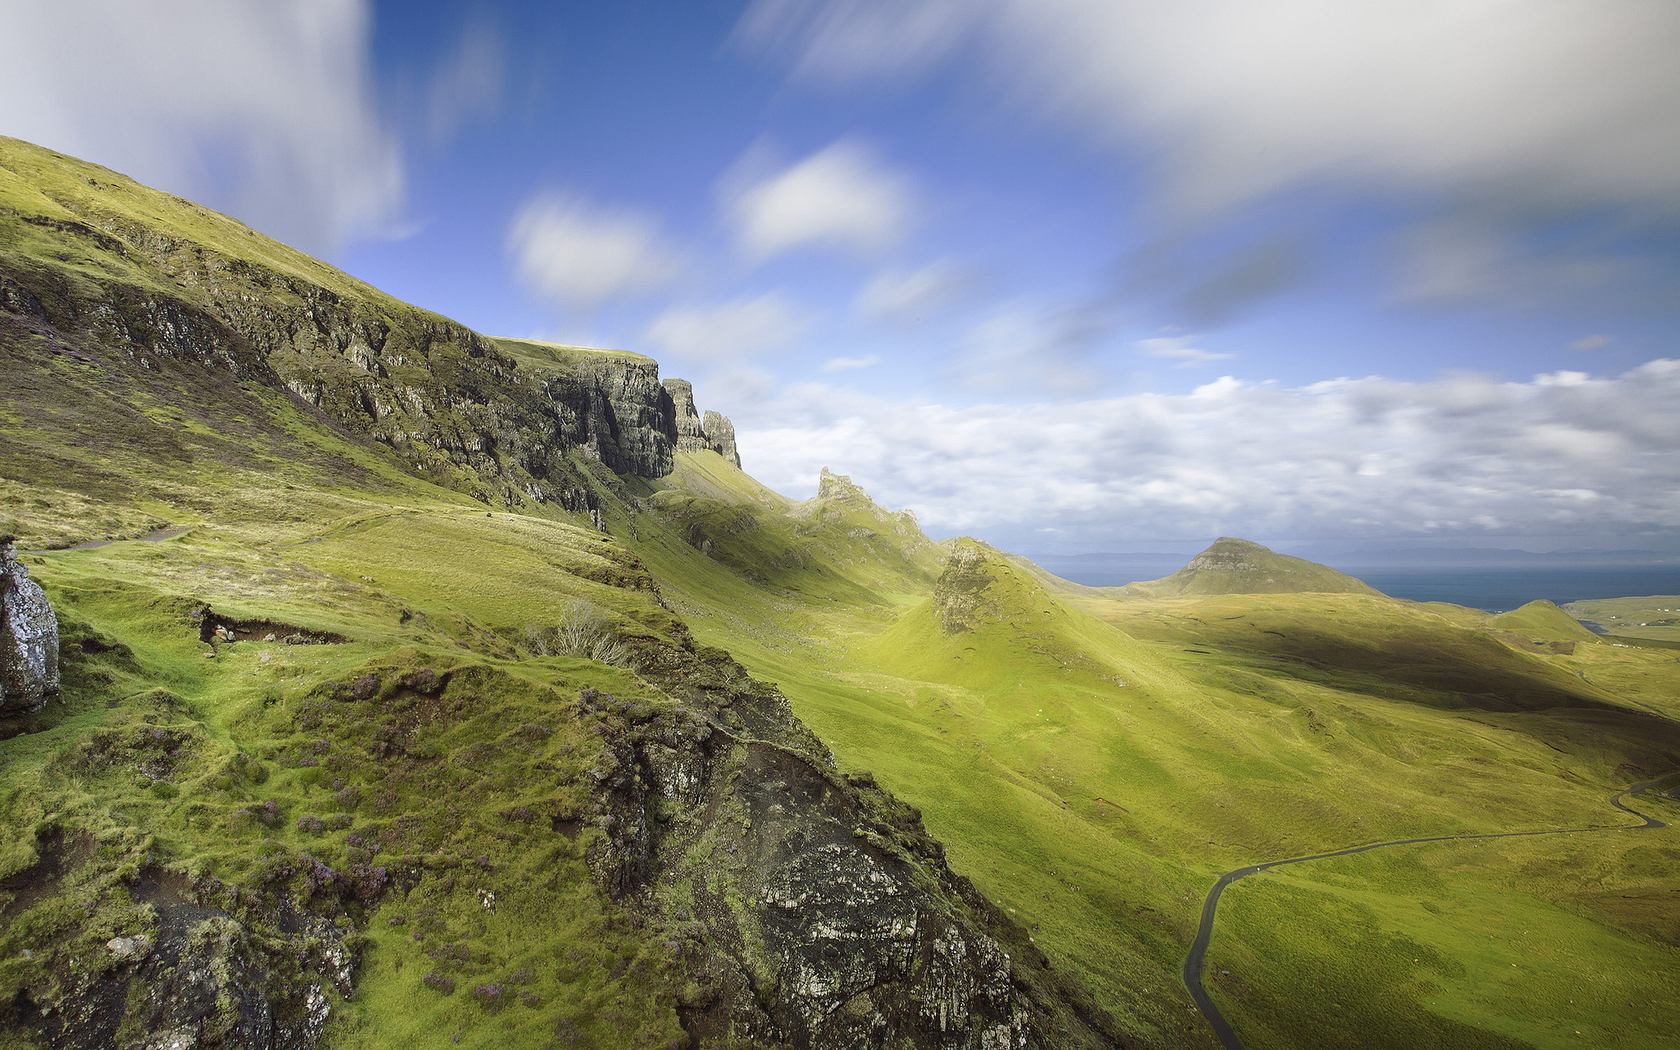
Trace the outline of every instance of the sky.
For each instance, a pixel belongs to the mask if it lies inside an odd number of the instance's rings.
[[[338,0],[0,0],[11,48],[0,72],[0,131],[82,157],[226,212],[393,294],[488,333],[641,351],[695,385],[698,404],[732,417],[747,471],[788,496],[811,496],[821,467],[850,475],[886,507],[913,509],[930,535],[973,534],[1024,554],[1193,549],[1220,534],[1286,545],[1680,549],[1680,24],[1680,6],[1668,0],[740,0],[422,3]]]

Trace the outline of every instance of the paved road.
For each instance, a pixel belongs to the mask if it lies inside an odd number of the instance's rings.
[[[1210,943],[1218,901],[1226,888],[1240,879],[1276,867],[1356,854],[1376,849],[1425,843],[1480,840],[1579,833],[1596,831],[1664,828],[1666,823],[1628,808],[1621,800],[1629,795],[1643,794],[1680,774],[1671,774],[1631,786],[1610,799],[1611,805],[1642,820],[1643,824],[1500,833],[1426,837],[1374,843],[1320,854],[1264,862],[1233,870],[1221,875],[1203,902],[1199,929],[1182,969],[1182,978],[1196,1005],[1205,1017],[1226,1050],[1245,1050],[1203,986],[1202,977],[1205,967],[1205,953]]]

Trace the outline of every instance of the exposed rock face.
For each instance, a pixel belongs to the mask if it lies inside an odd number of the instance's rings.
[[[704,429],[711,448],[738,468],[742,465],[737,448],[733,426],[727,417],[713,410],[707,410],[704,419]]]
[[[677,378],[668,378],[662,383],[672,400],[678,452],[693,453],[709,450],[711,446],[694,402],[692,385],[689,381]]]
[[[110,939],[105,946],[110,963],[102,973],[72,974],[55,1011],[37,1016],[27,1009],[21,1019],[43,1045],[68,1050],[178,1050],[218,1047],[230,1050],[314,1050],[332,1010],[326,986],[346,997],[353,995],[356,960],[341,928],[320,917],[282,904],[276,912],[250,906],[255,898],[210,878],[192,884],[182,873],[152,868],[129,891],[152,907],[158,921],[150,932]],[[248,913],[242,918],[223,905]]]
[[[659,382],[657,365],[630,360],[607,360],[576,366],[575,373],[584,391],[585,430],[573,439],[613,471],[647,477],[663,477],[671,472],[678,436],[672,395]]]
[[[681,946],[686,971],[703,976],[700,988],[679,1001],[679,1015],[696,1045],[773,1045],[805,1048],[912,1047],[1017,1050],[1027,1046],[1052,1010],[1030,992],[1029,970],[1043,968],[1043,958],[1014,958],[999,944],[998,931],[1021,933],[946,866],[942,848],[921,829],[920,814],[881,791],[870,777],[839,777],[830,758],[771,688],[753,681],[720,650],[700,650],[694,665],[667,682],[691,714],[607,729],[609,756],[597,772],[602,826],[611,838],[594,859],[598,879],[628,907],[646,909],[694,930]],[[1104,1044],[1108,1040],[1087,1030],[1076,1043]]]
[[[843,500],[872,502],[863,488],[853,483],[849,476],[836,474],[829,471],[827,467],[823,467],[819,476],[818,498],[828,500]]]
[[[739,469],[741,463],[735,441],[733,426],[728,418],[713,410],[706,411],[703,422],[694,404],[692,384],[685,380],[674,378],[663,381],[673,401],[678,451],[690,453],[715,451]]]
[[[40,586],[29,578],[27,568],[17,560],[15,547],[8,536],[0,541],[0,716],[35,711],[59,691],[59,638],[56,618]]]
[[[965,538],[951,551],[944,571],[937,582],[931,600],[947,635],[970,631],[986,620],[988,604],[986,592],[995,580],[995,552],[981,542]]]

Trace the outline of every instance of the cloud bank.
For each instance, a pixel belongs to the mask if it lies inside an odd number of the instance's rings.
[[[820,466],[851,474],[883,505],[912,507],[932,535],[974,532],[1030,543],[1035,530],[1054,525],[1061,544],[1089,549],[1110,540],[1223,534],[1331,538],[1481,535],[1579,536],[1596,546],[1607,538],[1662,534],[1672,543],[1680,524],[1680,415],[1680,360],[1662,359],[1608,379],[1566,370],[1512,383],[1467,374],[1418,384],[1376,377],[1339,379],[1295,388],[1223,377],[1184,395],[1141,394],[1070,404],[952,406],[897,402],[824,386],[800,387],[737,424],[743,456],[753,474],[781,491],[801,497],[813,493]]]
[[[369,53],[369,11],[361,0],[24,0],[6,7],[7,54],[0,71],[0,131],[105,165],[146,183],[223,209],[265,233],[314,254],[332,255],[349,237],[382,232],[394,221],[405,195],[405,168],[397,137],[381,118],[373,91]]]

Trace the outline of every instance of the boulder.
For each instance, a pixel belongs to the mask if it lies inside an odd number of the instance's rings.
[[[0,716],[36,711],[59,691],[58,628],[55,615],[40,586],[30,579],[26,567],[17,560],[16,550],[9,536],[0,539]]]

